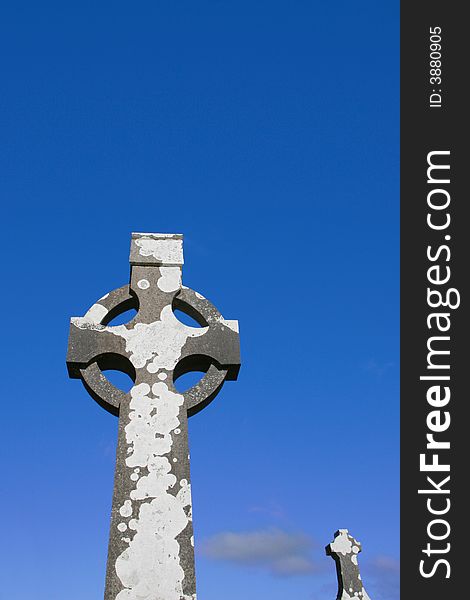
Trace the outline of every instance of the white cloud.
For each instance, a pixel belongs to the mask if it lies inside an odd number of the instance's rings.
[[[221,532],[206,540],[201,547],[201,553],[209,558],[241,565],[256,567],[267,570],[273,574],[279,576],[287,577],[299,575],[306,575],[318,570],[318,566],[311,557],[312,541],[306,534],[286,532],[276,528],[246,532]]]

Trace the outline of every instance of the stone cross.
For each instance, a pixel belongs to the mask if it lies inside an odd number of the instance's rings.
[[[119,416],[117,452],[105,591],[104,600],[194,600],[196,596],[187,418],[204,408],[219,392],[225,380],[236,380],[240,366],[238,321],[226,320],[210,302],[200,294],[182,285],[183,245],[182,235],[133,233],[131,241],[130,262],[131,266],[130,283],[105,295],[81,317],[71,319],[67,364],[71,378],[81,378],[90,395],[109,412]],[[107,369],[121,370],[132,377],[135,383],[128,394],[111,385],[103,372]],[[173,382],[187,371],[204,371],[202,379],[186,392],[178,393]],[[129,323],[113,326],[107,325],[114,317],[132,308],[138,311]],[[179,309],[194,318],[201,327],[191,327],[176,319],[173,309]]]
[[[371,600],[364,587],[359,570],[358,559],[358,555],[361,550],[361,544],[350,535],[347,529],[340,529],[335,533],[334,540],[326,548],[326,554],[331,556],[335,560],[337,573],[338,585],[338,592],[336,600]]]

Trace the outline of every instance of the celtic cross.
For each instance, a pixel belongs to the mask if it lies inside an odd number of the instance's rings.
[[[238,326],[237,321],[226,320],[208,300],[181,284],[183,257],[181,235],[133,233],[131,241],[130,263],[131,269],[130,284],[106,294],[81,317],[71,319],[67,361],[69,376],[81,379],[91,396],[107,410],[119,417],[118,438],[105,593],[104,600],[195,600],[195,578],[187,418],[205,407],[219,392],[225,380],[236,380],[240,364]],[[132,377],[135,383],[128,394],[110,384],[103,372],[107,369],[121,370]],[[204,371],[202,379],[186,392],[179,393],[174,386],[175,379],[189,371]],[[108,325],[113,318],[132,308],[137,310],[135,317],[125,325]],[[191,327],[176,319],[174,309],[181,310],[196,320],[201,327]]]
[[[335,533],[333,541],[326,548],[326,554],[330,556],[335,560],[336,566],[338,585],[338,591],[336,600],[371,600],[365,589],[362,580],[359,569],[358,556],[362,548],[360,543],[350,535],[347,529],[340,529]]]

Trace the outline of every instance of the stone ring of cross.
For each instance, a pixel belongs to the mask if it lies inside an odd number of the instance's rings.
[[[174,388],[174,382],[182,375],[194,370],[206,373],[200,382],[183,393],[189,417],[197,413],[217,395],[226,379],[235,380],[240,366],[237,362],[238,330],[236,321],[225,320],[211,302],[198,293],[186,287],[182,287],[173,294],[170,310],[166,314],[171,327],[185,333],[191,340],[187,348],[183,348],[176,364],[165,370],[168,377],[167,384]],[[90,332],[106,331],[125,337],[124,327],[129,332],[141,319],[139,312],[139,295],[135,293],[129,284],[107,294],[91,307],[83,317],[71,319],[71,351],[68,359],[69,373],[72,378],[81,378],[90,395],[109,412],[118,415],[120,405],[127,394],[108,381],[102,371],[113,369],[127,373],[136,384],[137,376],[137,357],[127,358],[122,351],[122,343],[111,338],[112,343],[102,335],[97,336]],[[121,314],[132,309],[137,311],[136,316],[124,326],[108,327],[108,323]],[[174,309],[178,309],[194,319],[203,329],[189,327],[181,328],[181,324],[174,314]],[[163,323],[155,333],[164,336]],[[148,331],[142,330],[142,338],[149,337]],[[236,337],[228,333],[227,328],[237,333]],[[141,343],[135,335],[135,345]],[[209,347],[210,353],[204,354]]]
[[[132,234],[130,259],[131,269],[130,284],[106,294],[81,317],[71,318],[67,363],[71,378],[81,378],[90,395],[107,410],[120,417],[105,595],[105,600],[191,600],[195,598],[194,547],[191,504],[187,418],[205,407],[219,392],[225,380],[236,380],[240,365],[238,322],[224,319],[218,310],[202,295],[182,285],[182,236],[177,234]],[[108,369],[120,370],[130,375],[135,383],[126,394],[109,382],[104,373]],[[204,377],[186,392],[177,392],[174,383],[179,376],[190,371],[204,371]],[[134,318],[125,324],[109,325],[114,318],[132,308],[137,311]],[[177,308],[196,320],[200,327],[189,327],[174,315]]]

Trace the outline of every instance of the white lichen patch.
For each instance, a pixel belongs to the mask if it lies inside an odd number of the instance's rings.
[[[173,292],[179,290],[181,287],[181,279],[182,275],[180,267],[164,266],[160,267],[160,276],[157,281],[157,287],[164,292]]]
[[[349,538],[347,530],[343,529],[344,530],[340,530],[339,529],[340,533],[334,540],[330,545],[331,550],[336,553],[340,553],[344,555],[351,553],[352,549],[352,542]]]
[[[132,329],[127,329],[125,325],[116,326],[102,329],[124,338],[126,345],[126,351],[129,355],[130,360],[135,368],[142,368],[150,361],[147,366],[148,372],[155,373],[161,369],[172,371],[181,357],[181,351],[188,338],[202,336],[209,328],[190,327],[180,322],[175,316],[169,304],[162,309],[159,320],[149,324],[143,323],[136,323]]]
[[[151,386],[145,383],[137,384],[131,391],[129,422],[125,428],[126,441],[132,451],[126,458],[126,465],[133,470],[133,474],[140,476],[130,494],[130,499],[125,502],[135,506],[133,514],[139,514],[129,521],[128,527],[136,533],[128,546],[116,560],[115,569],[124,589],[116,596],[116,600],[180,600],[186,598],[191,599],[195,596],[184,596],[183,591],[184,572],[180,564],[178,536],[187,526],[191,517],[191,501],[190,486],[187,480],[181,480],[177,486],[177,478],[171,471],[170,453],[172,448],[172,434],[180,424],[179,413],[183,409],[184,397],[170,390],[163,381],[158,381]]]
[[[229,320],[222,318],[224,317],[220,317],[219,316],[218,321],[232,330],[237,333],[239,333],[239,325],[238,320]]]
[[[136,245],[138,246],[140,255],[146,257],[152,256],[159,264],[176,265],[183,264],[183,239],[173,239],[169,238],[163,239],[156,239],[148,237],[144,237],[142,238],[133,240]]]
[[[124,517],[129,517],[132,513],[132,505],[130,500],[126,500],[119,510],[121,516]]]
[[[131,519],[129,522],[129,528],[134,531],[137,529],[138,521],[135,519]]]
[[[150,282],[146,279],[142,279],[137,282],[137,285],[140,289],[145,290],[149,288],[150,286]]]
[[[188,519],[192,519],[191,493],[191,487],[186,479],[182,479],[180,483],[181,488],[178,493],[177,497],[183,507],[189,507],[188,514]]]
[[[80,320],[83,323],[97,324],[101,323],[102,319],[107,315],[108,309],[104,306],[98,303],[94,304]]]

